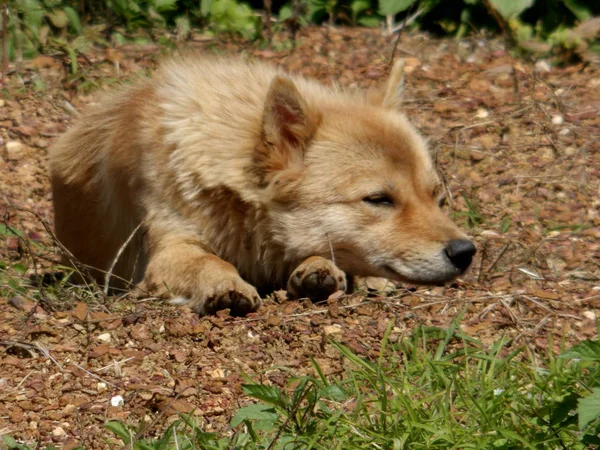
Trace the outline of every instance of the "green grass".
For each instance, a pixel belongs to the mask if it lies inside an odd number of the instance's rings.
[[[221,437],[203,432],[189,416],[183,416],[168,429],[160,439],[135,439],[137,429],[120,422],[111,422],[105,425],[122,439],[127,448],[140,449],[364,449],[578,449],[597,448],[600,443],[600,388],[600,343],[587,340],[559,356],[534,354],[525,347],[509,350],[509,342],[505,337],[489,347],[459,332],[459,317],[449,329],[422,327],[415,330],[411,337],[393,344],[384,337],[380,358],[374,361],[361,358],[339,343],[333,342],[348,369],[342,377],[326,377],[315,362],[315,377],[290,378],[288,390],[260,384],[245,384],[244,392],[258,401],[237,411],[232,420],[233,437]]]

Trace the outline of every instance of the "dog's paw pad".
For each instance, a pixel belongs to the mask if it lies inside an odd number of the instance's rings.
[[[288,293],[293,297],[298,298],[307,297],[313,300],[323,300],[336,291],[346,289],[346,280],[345,273],[340,270],[331,260],[319,257],[313,257],[302,263],[293,273],[288,283]]]
[[[317,295],[326,292],[335,292],[337,289],[337,283],[330,272],[324,268],[315,272],[312,272],[302,279],[302,287],[307,294],[313,294]]]

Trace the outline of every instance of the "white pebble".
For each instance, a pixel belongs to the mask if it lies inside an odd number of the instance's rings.
[[[52,430],[52,435],[55,437],[60,438],[65,436],[66,434],[65,430],[61,427],[59,426]]]
[[[109,332],[101,334],[96,338],[99,340],[103,342],[107,343],[111,341],[111,336]]]
[[[588,310],[589,311],[584,311],[582,314],[585,318],[591,320],[595,320],[596,318],[597,317],[595,312]]]
[[[117,396],[112,397],[110,401],[111,405],[111,406],[115,407],[122,406],[124,403],[124,399],[121,395],[117,395]]]
[[[482,119],[489,117],[490,112],[482,108],[479,108],[476,113],[476,117]]]

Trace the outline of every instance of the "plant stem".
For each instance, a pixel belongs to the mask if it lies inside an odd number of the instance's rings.
[[[5,83],[5,78],[8,71],[8,40],[7,36],[8,18],[8,11],[7,0],[5,0],[2,7],[2,68],[1,83],[4,87]]]

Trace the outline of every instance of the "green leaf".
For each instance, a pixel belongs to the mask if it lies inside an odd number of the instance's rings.
[[[68,22],[71,27],[76,33],[80,33],[82,28],[81,22],[78,13],[72,8],[68,6],[67,6],[62,9],[68,18]]]
[[[550,413],[550,423],[554,426],[560,426],[563,422],[571,420],[570,413],[577,408],[577,402],[581,397],[579,394],[571,392],[571,393],[567,395],[558,403],[552,406]]]
[[[156,9],[158,12],[162,12],[171,11],[176,9],[176,1],[178,0],[154,0],[154,5]]]
[[[600,388],[593,388],[591,394],[586,397],[579,399],[578,404],[577,410],[579,418],[579,429],[582,430],[592,421],[600,417]]]
[[[23,275],[27,272],[27,268],[21,263],[17,263],[13,265],[12,264],[12,269],[16,272],[22,275]]]
[[[379,13],[383,15],[395,15],[406,10],[415,3],[416,0],[379,0]]]
[[[0,236],[4,237],[13,236],[23,236],[23,233],[12,229],[12,228],[5,224],[0,223]]]
[[[537,447],[532,445],[523,437],[519,434],[511,430],[503,428],[498,428],[497,432],[504,437],[514,442],[516,441],[521,443],[521,448],[528,448],[532,450],[536,450]]]
[[[127,43],[127,41],[126,37],[122,34],[118,32],[114,32],[111,36],[116,45],[123,45]]]
[[[371,4],[368,0],[355,0],[350,3],[350,8],[352,12],[355,17],[359,14],[366,10],[370,8]]]
[[[19,444],[13,437],[7,435],[3,435],[1,438],[3,443],[6,445],[8,449],[12,449],[27,450],[30,448],[23,444]]]
[[[564,0],[565,5],[576,17],[580,21],[591,19],[593,15],[589,8],[586,6],[584,1],[572,0]]]
[[[44,92],[46,88],[46,86],[43,80],[39,78],[35,78],[34,80],[33,78],[33,83],[35,91],[40,92]]]
[[[270,421],[273,423],[277,422],[279,416],[271,406],[262,404],[252,404],[238,410],[232,420],[230,425],[233,429],[246,420],[261,420]]]
[[[525,10],[532,6],[534,1],[532,0],[490,0],[493,7],[506,19],[514,18],[518,16]]]
[[[77,73],[77,57],[76,50],[71,46],[67,46],[66,50],[69,56],[70,61],[71,71],[72,75]]]
[[[211,11],[211,7],[213,2],[213,0],[201,0],[200,7],[200,11],[202,16],[204,17],[208,16]]]
[[[282,395],[280,389],[274,386],[270,386],[257,384],[243,384],[242,387],[243,392],[247,395],[251,396],[268,404],[284,408],[286,403],[282,400]]]
[[[129,444],[131,441],[131,432],[123,422],[119,421],[110,421],[103,425],[107,429],[112,432],[120,438],[125,444]]]
[[[47,14],[47,16],[54,27],[58,28],[66,28],[69,23],[69,18],[64,10],[55,10]]]
[[[188,16],[184,15],[180,16],[178,16],[175,20],[177,35],[180,38],[185,38],[189,33],[191,29],[191,25]]]
[[[600,341],[595,341],[587,340],[582,342],[581,342],[571,348],[560,355],[559,358],[568,359],[578,359],[584,361],[600,361]]]
[[[381,16],[376,15],[378,16],[368,16],[360,17],[357,22],[359,25],[370,28],[375,28],[379,26],[382,20]]]
[[[326,398],[332,400],[339,402],[343,402],[347,400],[347,396],[339,386],[333,384],[325,387],[320,390],[321,395]]]
[[[43,4],[48,8],[52,9],[57,7],[60,5],[61,1],[62,0],[43,0]]]

